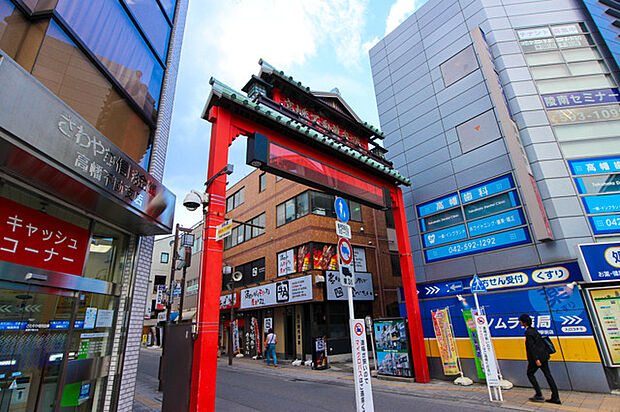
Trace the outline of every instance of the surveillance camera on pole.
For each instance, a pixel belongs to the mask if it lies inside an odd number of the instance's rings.
[[[183,204],[189,211],[193,211],[202,205],[207,205],[209,201],[209,195],[205,193],[201,193],[195,190],[191,190],[186,196],[183,202]]]

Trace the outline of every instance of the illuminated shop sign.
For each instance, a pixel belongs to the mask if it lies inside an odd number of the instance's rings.
[[[574,177],[574,181],[587,214],[589,223],[594,234],[607,234],[620,233],[620,157],[607,157],[572,160],[568,160],[569,168]]]
[[[528,229],[522,228],[494,235],[491,234],[525,225],[526,221],[515,188],[515,183],[512,175],[505,175],[417,206],[418,214],[425,217],[419,218],[423,247],[428,248],[424,252],[427,263],[531,242]],[[452,209],[426,216],[426,214],[451,206]]]
[[[313,158],[297,152],[268,140],[266,136],[256,133],[248,139],[247,163],[262,170],[273,171],[279,175],[283,175],[292,180],[318,187],[331,194],[343,195],[359,202],[377,208],[386,209],[389,204],[389,192],[387,188],[378,186]]]
[[[608,88],[606,89],[600,89],[584,91],[569,92],[553,94],[546,94],[542,95],[543,103],[547,109],[553,109],[586,105],[599,104],[620,103],[620,91],[616,88]]]

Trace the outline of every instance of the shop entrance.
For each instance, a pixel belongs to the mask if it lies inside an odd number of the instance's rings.
[[[73,309],[76,293],[34,286],[11,285],[1,281],[0,298],[0,412],[11,411],[53,411],[59,390],[63,362],[69,342],[69,326],[73,313]]]
[[[295,311],[294,307],[286,307],[285,310],[285,359],[296,359],[296,348],[295,341],[296,343],[295,326]]]

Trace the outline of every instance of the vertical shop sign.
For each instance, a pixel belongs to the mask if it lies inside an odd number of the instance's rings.
[[[314,337],[313,365],[314,369],[320,370],[328,368],[327,347],[327,340],[325,336]]]
[[[482,356],[476,326],[470,309],[462,310],[463,316],[472,347],[477,373],[479,379],[486,379],[482,365]]]
[[[451,328],[448,315],[448,309],[440,309],[434,312],[431,311],[437,343],[442,361],[443,370],[445,375],[456,375],[460,373],[458,363],[458,359],[456,351],[456,343]]]
[[[612,367],[620,367],[620,287],[609,287],[611,288],[591,289],[587,289],[591,306],[596,316],[596,320],[599,325],[600,334],[597,336],[603,353],[606,365]]]
[[[165,289],[166,289],[165,285],[158,285],[157,288],[156,302],[156,306],[155,309],[160,310],[160,309],[164,309],[165,296]]]
[[[471,32],[475,48],[480,60],[481,69],[486,80],[495,109],[510,155],[521,190],[536,239],[541,240],[553,240],[554,238],[538,188],[517,127],[512,118],[503,89],[483,33],[480,27],[475,27]]]
[[[486,376],[487,386],[492,387],[499,387],[500,385],[499,373],[497,367],[497,363],[491,338],[489,327],[486,316],[477,314],[475,317],[476,326],[481,350],[483,367]]]
[[[373,411],[374,407],[371,383],[371,379],[366,342],[365,323],[363,319],[350,319],[350,332],[352,344],[352,348],[354,372],[354,378],[356,394],[356,404],[358,412],[365,411]]]
[[[237,320],[236,320],[231,323],[232,333],[232,348],[234,354],[239,353],[239,335],[238,324]]]
[[[256,346],[256,351],[257,355],[261,353],[262,353],[261,342],[261,336],[258,321],[255,317],[252,317],[252,321],[253,331],[255,336]]]

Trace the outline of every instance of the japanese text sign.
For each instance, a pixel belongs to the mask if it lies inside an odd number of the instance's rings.
[[[0,198],[0,260],[57,272],[81,276],[90,236],[89,231],[41,212],[24,206],[4,198]]]
[[[620,94],[618,88],[612,88],[608,89],[601,89],[585,91],[569,92],[563,93],[542,95],[543,101],[547,109],[570,107],[603,103],[615,103],[620,102]]]
[[[603,282],[616,281],[620,280],[620,242],[612,243],[580,244],[578,247],[579,262],[585,275],[585,279],[591,282]]]
[[[352,290],[353,298],[355,300],[363,300],[370,301],[374,300],[372,276],[370,273],[357,273],[356,271],[354,279],[354,286]],[[326,271],[327,299],[330,300],[347,300],[346,292],[340,282],[340,275],[338,271]]]
[[[456,342],[453,335],[449,317],[448,309],[443,308],[432,313],[433,324],[442,362],[444,373],[446,375],[455,375],[460,373],[456,350]]]
[[[497,366],[497,361],[496,359],[488,323],[485,315],[475,315],[475,320],[482,357],[482,364],[486,376],[487,386],[500,386],[499,372]]]
[[[350,332],[352,347],[352,352],[354,372],[354,379],[356,394],[356,401],[357,411],[374,411],[374,407],[371,383],[371,379],[366,342],[365,324],[364,319],[350,319]]]

